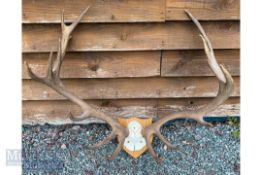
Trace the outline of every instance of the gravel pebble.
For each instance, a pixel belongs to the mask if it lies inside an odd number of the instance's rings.
[[[109,126],[104,124],[77,125],[67,125],[55,126],[51,125],[33,126],[24,125],[22,129],[22,141],[23,147],[22,151],[23,169],[23,174],[55,174],[78,175],[86,174],[91,175],[104,175],[108,174],[117,175],[144,175],[148,174],[153,175],[171,175],[175,174],[188,175],[240,175],[240,140],[234,137],[232,133],[240,127],[224,123],[215,123],[213,127],[206,127],[193,122],[176,121],[162,127],[161,132],[169,141],[178,146],[176,149],[170,150],[157,138],[154,139],[152,144],[156,152],[161,156],[163,160],[161,164],[156,163],[147,151],[137,159],[132,158],[122,150],[115,160],[111,161],[107,160],[106,156],[114,151],[117,145],[116,139],[96,150],[87,149],[89,145],[100,141],[107,136],[111,132]]]
[[[79,130],[80,128],[80,126],[78,125],[76,125],[71,128],[74,130]]]
[[[61,149],[66,149],[68,147],[64,144],[62,144],[61,147]]]

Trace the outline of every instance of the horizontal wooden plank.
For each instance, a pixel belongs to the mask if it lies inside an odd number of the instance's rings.
[[[91,6],[87,14],[83,19],[82,22],[159,22],[165,20],[165,0],[142,0],[122,1],[116,0],[104,1],[82,0],[42,0],[38,1],[32,0],[23,0],[23,17],[22,19],[23,23],[59,23],[61,18],[61,10],[64,9],[65,11],[65,18],[67,22],[71,22],[78,17],[78,16],[87,6]]]
[[[196,109],[210,102],[211,98],[191,98],[187,99],[145,99],[111,100],[86,100],[87,103],[99,106],[98,108],[112,116],[123,117],[139,116],[140,117],[155,117],[153,118],[161,117],[180,110],[189,110]],[[59,101],[24,101],[22,110],[23,116],[23,124],[42,124],[46,123],[55,124],[59,124],[72,123],[67,116],[68,112],[71,111],[75,115],[81,114],[81,109],[76,105],[70,102],[65,100]],[[230,98],[230,99],[213,111],[207,114],[206,116],[240,116],[239,102],[239,98]],[[98,120],[87,120],[81,123],[102,122]]]
[[[113,99],[136,98],[174,98],[197,97],[212,97],[216,95],[218,88],[218,83],[215,77],[197,77],[193,78],[138,78],[100,79],[67,79],[63,80],[66,88],[79,96],[84,99]],[[23,80],[23,100],[47,100],[66,99],[60,95],[53,90],[44,85],[33,80]],[[232,96],[239,96],[239,77],[235,77],[235,87]]]
[[[204,50],[187,50],[183,51],[165,51],[162,53],[161,76],[172,76],[176,77],[191,76],[214,76],[214,74],[211,70],[208,65],[207,58],[205,54]],[[239,50],[215,50],[215,53],[217,60],[219,64],[223,64],[233,76],[239,76],[240,74],[240,54]]]
[[[166,50],[189,49],[202,49],[203,47],[202,41],[196,28],[192,22],[168,22],[166,23],[129,24],[82,24],[77,27],[69,46],[69,51],[110,51],[133,50]],[[60,25],[56,24],[48,25],[32,25],[23,25],[23,41],[22,46],[23,52],[48,52],[57,50],[58,40],[60,33]],[[202,22],[204,28],[209,36],[214,48],[221,49],[234,49],[239,48],[239,22],[233,21],[228,21],[224,22]]]
[[[188,16],[184,13],[185,9],[189,10],[197,19],[202,20],[239,20],[240,18],[240,0],[204,0],[200,1],[190,0],[166,0],[166,20],[189,20]]]
[[[160,76],[160,61],[161,51],[153,51],[151,52],[71,52],[66,55],[61,71],[61,78],[106,78],[129,77],[145,77]],[[47,65],[48,53],[27,53],[23,55],[23,61],[29,63],[30,66],[35,73],[40,76],[44,76],[46,73]],[[26,68],[26,64],[23,64],[23,79],[29,79],[28,72]]]

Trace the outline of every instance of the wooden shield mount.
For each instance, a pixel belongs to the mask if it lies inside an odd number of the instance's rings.
[[[121,125],[125,127],[129,130],[129,134],[128,137],[125,138],[123,149],[124,150],[131,156],[134,158],[137,158],[144,153],[147,149],[146,141],[144,137],[142,135],[142,129],[152,124],[152,118],[141,119],[141,118],[136,117],[132,117],[130,118],[119,118],[118,120]],[[152,143],[153,138],[152,136],[150,143],[151,141]]]

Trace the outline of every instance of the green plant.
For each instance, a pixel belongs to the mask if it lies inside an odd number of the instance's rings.
[[[229,125],[238,126],[240,125],[240,119],[239,121],[238,117],[228,117],[228,123]]]
[[[237,139],[240,139],[240,129],[236,129],[238,130],[234,130],[232,133],[233,137]]]
[[[240,122],[239,118],[235,117],[229,117],[228,120],[228,124],[236,127],[237,128],[233,131],[232,132],[232,136],[237,139],[240,139]]]

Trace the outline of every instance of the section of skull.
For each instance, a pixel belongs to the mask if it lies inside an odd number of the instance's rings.
[[[146,147],[146,142],[144,137],[143,137],[141,132],[142,130],[142,126],[139,122],[135,121],[133,121],[129,123],[127,129],[128,127],[129,132],[129,136],[125,138],[124,146],[129,150],[132,151],[136,151],[141,150],[145,145]]]

